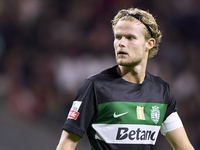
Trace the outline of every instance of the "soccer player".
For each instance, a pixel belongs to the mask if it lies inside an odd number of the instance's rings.
[[[159,131],[163,134],[175,150],[192,150],[194,149],[190,142],[177,112],[176,101],[172,92],[168,84],[159,77],[154,76],[146,71],[147,61],[157,53],[160,40],[162,35],[154,18],[150,13],[136,8],[132,8],[128,9],[121,9],[112,21],[112,26],[114,34],[114,46],[117,65],[105,70],[98,74],[90,77],[85,80],[80,87],[74,101],[65,123],[63,127],[63,131],[58,145],[56,150],[73,150],[82,136],[87,133],[91,146],[93,150],[121,150],[125,149],[140,150],[153,150],[155,146],[156,141]]]

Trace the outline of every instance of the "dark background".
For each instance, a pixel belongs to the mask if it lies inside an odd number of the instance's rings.
[[[60,137],[62,130],[62,126],[65,120],[74,97],[81,82],[90,75],[97,73],[104,69],[115,65],[114,51],[113,46],[113,35],[111,25],[111,21],[118,11],[123,8],[136,7],[147,10],[155,16],[163,35],[158,54],[153,58],[149,60],[148,71],[155,75],[159,75],[170,84],[176,97],[180,115],[191,142],[196,149],[200,149],[200,113],[199,109],[200,103],[200,82],[200,50],[199,46],[200,36],[200,0],[165,0],[161,1],[157,0],[79,0],[0,0],[0,109],[0,150],[46,150],[55,149]],[[159,135],[157,143],[157,150],[167,150],[171,149],[168,143],[162,135]],[[85,136],[78,145],[77,150],[85,150],[89,149],[88,143]]]

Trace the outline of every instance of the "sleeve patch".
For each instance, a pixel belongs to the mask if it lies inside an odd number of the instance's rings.
[[[67,119],[72,119],[76,120],[78,117],[80,113],[78,111],[80,107],[82,102],[80,101],[74,101],[68,115]]]

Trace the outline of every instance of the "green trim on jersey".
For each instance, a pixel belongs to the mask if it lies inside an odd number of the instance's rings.
[[[98,116],[94,123],[92,124],[133,124],[150,125],[154,125],[161,126],[162,123],[165,116],[166,111],[167,107],[167,104],[153,103],[147,103],[129,102],[106,102],[108,103],[103,103],[98,105]]]

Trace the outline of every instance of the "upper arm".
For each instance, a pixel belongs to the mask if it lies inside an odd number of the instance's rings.
[[[63,130],[63,132],[62,132],[60,140],[56,150],[74,150],[76,146],[77,145],[79,140],[82,138],[77,135],[71,132],[70,132]]]
[[[193,150],[193,149],[192,145],[191,145],[184,128],[181,120],[177,112],[173,112],[175,113],[170,114],[163,123],[161,127],[161,132],[166,138],[169,142],[173,148],[173,149],[178,150]]]
[[[174,130],[167,133],[166,134],[166,138],[169,142],[171,146],[172,146],[174,150],[194,150],[194,149],[191,144],[189,140],[185,131],[184,127],[179,127],[181,128],[178,128]]]

